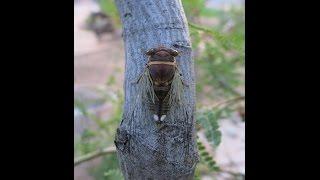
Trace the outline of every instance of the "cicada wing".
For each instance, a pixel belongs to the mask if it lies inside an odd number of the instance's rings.
[[[136,93],[134,96],[130,97],[133,102],[134,103],[131,103],[126,115],[127,119],[129,119],[130,123],[129,124],[130,131],[133,135],[135,129],[136,123],[132,122],[134,121],[134,115],[136,112],[141,103],[145,104],[149,107],[152,105],[154,105],[157,98],[154,91],[153,87],[153,83],[150,74],[149,69],[146,67],[138,78],[138,79],[131,83],[136,84]]]
[[[155,103],[156,96],[153,87],[153,82],[151,77],[150,72],[148,68],[145,68],[145,69],[138,83],[139,84],[138,88],[139,86],[138,92],[141,96],[143,102],[147,102],[152,101],[150,102]]]
[[[169,98],[168,102],[170,106],[175,103],[182,104],[184,103],[184,97],[183,95],[184,91],[184,87],[182,78],[179,72],[177,71],[176,71],[173,78],[171,85],[171,88],[168,94]]]

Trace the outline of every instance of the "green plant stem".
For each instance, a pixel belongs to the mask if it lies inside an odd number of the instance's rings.
[[[99,151],[92,152],[84,155],[77,158],[75,158],[74,163],[74,167],[75,167],[80,164],[87,161],[91,160],[95,158],[109,154],[115,153],[116,152],[116,148],[113,146],[109,147],[108,147]]]
[[[190,22],[188,22],[188,25],[193,28],[199,30],[209,33],[214,34],[216,34],[216,32],[214,32],[214,31],[202,26],[200,26]]]
[[[237,97],[223,101],[216,104],[211,108],[216,108],[217,107],[226,104],[224,105],[232,104],[238,101],[245,100],[245,96],[241,96]]]
[[[230,85],[220,78],[220,76],[216,76],[217,78],[217,80],[220,86],[224,88],[226,90],[230,92],[235,95],[240,96],[242,96],[241,93],[240,93],[236,90],[231,87]]]
[[[212,35],[215,38],[221,42],[223,46],[224,44],[226,47],[228,43],[223,34],[218,31],[213,30],[199,25],[197,25],[193,23],[188,22],[188,25],[192,28],[199,30]]]

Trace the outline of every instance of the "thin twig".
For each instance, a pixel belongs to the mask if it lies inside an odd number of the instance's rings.
[[[108,51],[105,49],[99,49],[99,50],[88,52],[80,54],[74,55],[74,58],[81,58],[92,55],[96,55],[101,53],[105,53]]]
[[[233,87],[224,80],[223,79],[221,76],[215,74],[215,76],[220,86],[234,95],[239,96],[243,96],[241,93],[234,89],[233,88]]]
[[[222,105],[226,104],[230,104],[234,103],[238,101],[244,100],[245,98],[245,96],[240,96],[238,97],[237,97],[223,101],[220,102],[214,105],[212,108],[215,108]]]
[[[228,44],[229,40],[227,39],[226,38],[223,34],[218,31],[214,30],[198,25],[194,24],[190,22],[188,22],[188,25],[192,28],[199,30],[212,35],[212,36],[218,40],[222,43],[222,45],[228,46]]]
[[[197,25],[190,22],[188,22],[188,25],[193,28],[196,29],[209,33],[215,34],[216,33],[212,30],[208,29],[208,28]]]
[[[75,167],[80,164],[87,161],[91,160],[95,158],[109,154],[115,153],[116,152],[116,148],[113,146],[111,147],[110,147],[103,149],[99,151],[92,152],[85,155],[81,156],[77,158],[75,158],[74,163],[74,167]]]
[[[245,175],[245,174],[239,172],[235,172],[227,170],[220,169],[218,172],[219,173],[223,173],[231,175],[235,177],[241,176],[242,177],[246,176]]]

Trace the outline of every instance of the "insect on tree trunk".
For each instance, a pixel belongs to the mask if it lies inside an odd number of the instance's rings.
[[[123,37],[125,48],[126,59],[125,68],[125,100],[123,118],[116,134],[115,143],[120,164],[121,169],[125,179],[134,180],[150,179],[154,180],[159,179],[164,180],[189,179],[193,179],[195,167],[199,160],[196,144],[195,129],[195,79],[191,45],[186,17],[180,0],[116,0],[116,2],[123,25]],[[160,122],[155,121],[153,114],[147,104],[139,98],[141,91],[138,84],[133,83],[143,72],[148,61],[148,57],[145,53],[150,49],[159,47],[160,46],[176,50],[180,53],[175,59],[178,67],[184,80],[188,85],[183,87],[183,93],[180,97],[184,99],[183,104],[175,103],[171,104],[170,109],[167,113],[165,119]]]

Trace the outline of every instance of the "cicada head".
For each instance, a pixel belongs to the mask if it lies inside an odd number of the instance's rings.
[[[160,46],[157,48],[153,48],[147,51],[146,54],[148,56],[150,61],[162,61],[173,62],[175,57],[179,55],[179,52],[173,49],[164,47],[165,46]]]

